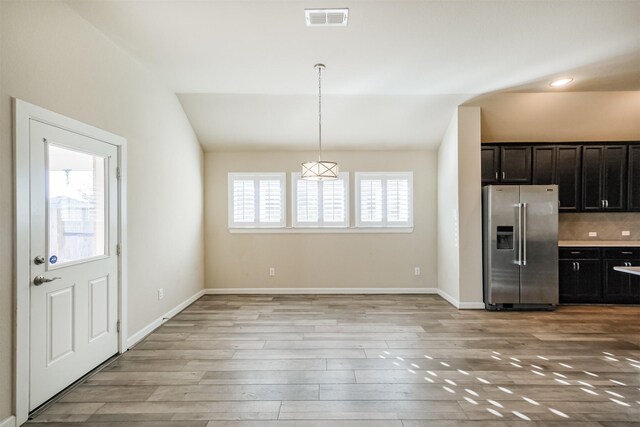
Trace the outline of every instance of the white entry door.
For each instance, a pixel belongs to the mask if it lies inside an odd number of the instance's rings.
[[[30,230],[31,242],[30,333],[30,410],[34,409],[118,352],[118,275],[117,244],[118,222],[117,147],[107,143],[30,119],[30,199],[31,207]]]

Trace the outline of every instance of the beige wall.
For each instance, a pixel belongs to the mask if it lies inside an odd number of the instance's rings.
[[[457,107],[438,151],[438,288],[455,304],[462,308],[480,308],[483,300],[482,287],[482,248],[480,166],[480,109],[476,107]]]
[[[527,142],[582,141],[615,141],[640,140],[640,127],[638,123],[640,115],[640,91],[618,92],[573,92],[551,93],[507,93],[487,95],[465,103],[465,105],[481,106],[482,142]]]
[[[468,304],[477,304],[483,301],[482,233],[482,211],[481,188],[478,184],[481,180],[480,143],[481,128],[480,107],[458,107],[458,166],[459,174],[458,181],[460,236],[460,296],[461,308]]]
[[[448,296],[455,301],[459,301],[460,293],[460,267],[459,246],[460,242],[459,221],[458,179],[459,175],[458,166],[458,109],[456,109],[438,151],[438,175],[437,208],[438,212],[437,219],[437,256],[438,288]]]
[[[176,96],[144,68],[64,4],[57,2],[3,2],[0,38],[1,68],[0,122],[2,126],[0,137],[0,355],[0,421],[12,413],[12,303],[13,299],[12,266],[13,202],[11,115],[10,97],[16,97],[128,138],[128,151],[129,329],[131,335],[200,290],[203,280],[202,151]],[[165,298],[158,302],[155,290],[164,287]]]
[[[414,171],[414,232],[407,234],[360,234],[352,233],[330,234],[231,234],[227,227],[227,173],[232,172],[286,172],[299,171],[300,163],[316,157],[314,152],[253,152],[243,153],[209,152],[205,156],[206,288],[436,288],[436,152],[348,152],[326,153],[323,158],[338,161],[343,172],[351,172],[351,223],[354,224],[353,171]],[[268,271],[271,266],[276,267],[276,277],[269,277]],[[414,266],[421,266],[422,276],[414,276]],[[290,199],[290,175],[287,175],[287,199]],[[287,216],[290,225],[291,219],[289,202]]]

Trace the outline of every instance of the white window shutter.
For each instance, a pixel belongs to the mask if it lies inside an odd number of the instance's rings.
[[[300,179],[296,179],[296,191],[294,195],[296,199],[296,207],[297,223],[317,223],[319,220],[319,186],[317,181],[309,181]]]
[[[383,194],[382,179],[362,179],[359,186],[360,192],[360,221],[364,223],[379,223],[383,220],[382,216],[383,212],[382,208],[383,204]]]
[[[255,184],[254,180],[233,180],[233,223],[254,223],[256,219],[255,204]]]
[[[323,222],[327,223],[346,223],[345,181],[341,179],[330,181],[322,181]]]
[[[401,179],[387,179],[387,221],[393,223],[405,223],[409,221],[409,184],[408,179],[399,178]]]
[[[282,201],[281,181],[272,179],[261,179],[259,182],[259,215],[261,223],[280,223],[282,220]]]

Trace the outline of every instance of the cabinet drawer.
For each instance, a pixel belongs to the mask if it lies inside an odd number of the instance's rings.
[[[603,258],[608,259],[623,259],[640,258],[640,248],[634,247],[630,247],[628,248],[607,248],[603,250]]]
[[[600,259],[600,248],[586,248],[582,247],[572,248],[567,247],[559,249],[559,259]]]

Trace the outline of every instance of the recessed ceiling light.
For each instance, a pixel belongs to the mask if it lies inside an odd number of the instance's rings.
[[[305,20],[307,26],[346,26],[348,22],[348,9],[343,8],[341,9],[305,9]]]
[[[569,77],[567,77],[563,78],[557,79],[551,82],[550,85],[552,87],[561,87],[566,85],[573,81],[573,78]]]

